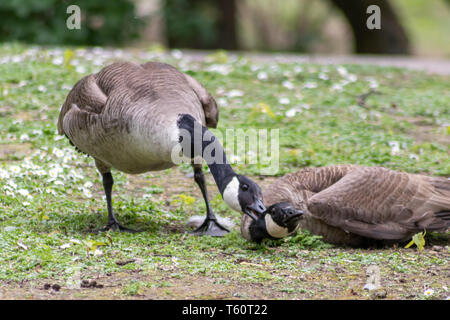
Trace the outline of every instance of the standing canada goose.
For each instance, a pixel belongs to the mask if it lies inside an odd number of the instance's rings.
[[[353,165],[336,165],[319,168],[307,168],[295,173],[288,174],[274,181],[263,193],[267,211],[255,221],[242,217],[241,232],[246,239],[259,242],[264,238],[282,238],[293,232],[298,227],[305,228],[314,234],[321,235],[326,242],[358,246],[370,243],[370,238],[389,243],[408,240],[413,234],[423,231],[446,231],[450,225],[450,179],[398,172],[380,167],[365,167]]]
[[[111,195],[113,183],[111,167],[126,173],[134,174],[170,168],[177,164],[174,158],[182,151],[183,155],[192,159],[195,180],[201,190],[206,206],[206,220],[194,233],[221,236],[229,231],[218,223],[209,203],[205,180],[201,164],[194,163],[193,159],[204,155],[206,150],[211,150],[209,159],[205,159],[225,202],[233,209],[253,216],[265,210],[259,186],[247,177],[236,174],[228,163],[221,144],[205,126],[216,128],[218,120],[218,109],[214,99],[205,88],[192,77],[180,72],[172,66],[163,63],[149,62],[142,65],[128,62],[118,62],[105,67],[98,73],[89,75],[79,80],[68,95],[59,115],[58,128],[60,134],[64,134],[77,149],[93,157],[97,168],[102,176],[108,211],[108,221],[104,230],[111,229],[125,231],[134,231],[119,224],[112,209]]]

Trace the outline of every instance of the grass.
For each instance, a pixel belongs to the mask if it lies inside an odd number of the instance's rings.
[[[192,61],[176,52],[67,48],[42,48],[11,44],[0,46],[0,205],[0,298],[195,298],[199,299],[244,298],[256,299],[375,298],[372,294],[362,289],[367,280],[366,269],[373,264],[380,268],[381,281],[390,299],[425,299],[424,289],[434,289],[433,298],[441,299],[448,296],[448,246],[435,248],[428,244],[422,252],[400,247],[368,250],[334,247],[305,232],[279,241],[267,241],[261,245],[245,242],[237,228],[224,238],[196,237],[186,233],[185,222],[190,215],[203,214],[204,206],[199,190],[186,174],[192,171],[187,165],[133,177],[114,171],[113,204],[120,221],[125,225],[143,230],[138,234],[114,233],[91,233],[106,223],[106,211],[100,179],[91,159],[78,153],[56,131],[56,122],[61,104],[76,81],[116,59],[139,61],[154,60],[167,62],[192,75],[207,87],[221,106],[219,128],[213,131],[218,135],[228,128],[280,128],[280,151],[278,176],[304,167],[344,163],[380,165],[394,169],[449,177],[450,94],[448,77],[434,76],[404,69],[369,66],[327,66],[304,64],[260,63],[218,52],[201,62]],[[232,218],[238,225],[240,214],[227,209],[208,174],[209,189],[215,213]],[[239,163],[234,165],[237,172],[251,176],[264,187],[274,178],[260,175],[262,165]],[[104,288],[80,288],[80,281],[94,279]],[[428,235],[427,240],[437,244],[446,243],[448,239]],[[378,92],[368,96],[362,107],[357,99],[372,89]],[[45,289],[48,283],[61,285],[61,290]],[[224,141],[229,154],[235,153],[231,142]]]

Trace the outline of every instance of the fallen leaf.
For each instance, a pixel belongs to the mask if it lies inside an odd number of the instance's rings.
[[[424,247],[425,243],[425,238],[426,231],[415,234],[412,238],[412,240],[404,247],[407,248],[408,248],[414,244],[416,245],[419,251],[422,251]]]
[[[17,243],[19,247],[23,248],[24,250],[28,250],[29,248],[19,240]]]

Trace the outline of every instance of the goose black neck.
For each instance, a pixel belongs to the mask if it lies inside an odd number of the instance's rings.
[[[265,214],[258,219],[259,220],[253,221],[251,222],[249,226],[249,233],[252,240],[258,243],[259,243],[264,239],[268,238],[266,239],[278,240],[278,239],[271,236],[267,231],[265,220]]]
[[[222,194],[228,184],[236,174],[228,162],[223,147],[216,137],[205,127],[198,122],[189,114],[182,114],[178,119],[177,125],[180,130],[180,139],[179,141],[183,149],[183,154],[192,159],[195,157],[200,156],[205,160],[212,174],[220,192]]]

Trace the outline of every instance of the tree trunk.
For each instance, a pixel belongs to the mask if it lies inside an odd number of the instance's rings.
[[[224,49],[231,50],[236,50],[237,48],[236,20],[236,4],[235,0],[217,0],[217,6],[220,12],[220,15],[218,19],[218,24],[219,38],[217,42],[217,46]]]
[[[398,18],[388,0],[329,0],[342,11],[352,28],[354,37],[356,53],[385,54],[410,54],[410,47],[408,37]],[[370,5],[375,5],[379,6],[381,13],[381,29],[369,29],[366,24],[367,20],[370,16],[366,11]]]

